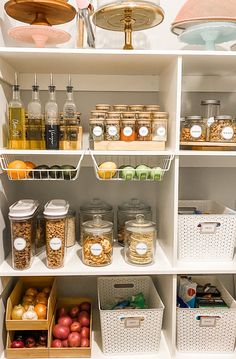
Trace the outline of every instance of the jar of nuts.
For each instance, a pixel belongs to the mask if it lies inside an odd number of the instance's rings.
[[[143,118],[139,118],[137,121],[137,140],[140,141],[150,141],[151,139],[152,127],[152,123],[151,118],[147,119]]]
[[[187,116],[184,121],[181,122],[181,142],[202,142],[206,141],[206,132],[207,132],[205,120],[200,116]]]
[[[101,118],[97,119],[90,119],[89,124],[90,140],[97,141],[103,141],[104,139],[104,138],[105,120]]]
[[[82,259],[84,264],[91,266],[105,266],[111,264],[112,260],[113,248],[113,222],[103,221],[101,215],[94,215],[93,220],[82,223]]]
[[[155,252],[156,248],[156,225],[155,223],[145,219],[144,215],[138,214],[135,220],[128,221],[125,225],[125,258],[127,262],[132,264],[143,265],[152,264],[154,261]]]
[[[118,141],[120,138],[120,120],[118,119],[108,119],[106,120],[105,131],[105,140],[108,141]]]
[[[210,127],[210,141],[213,142],[235,142],[236,139],[234,133],[234,126],[232,117],[227,115],[223,115],[215,117],[215,120]]]
[[[9,212],[9,217],[11,225],[11,232],[12,254],[12,265],[13,269],[20,270],[28,269],[31,265],[34,249],[33,248],[36,229],[36,214],[38,207],[38,202],[33,200],[28,199],[26,200],[21,200],[15,203],[10,207]]]
[[[69,204],[66,200],[55,199],[57,200],[52,200],[47,203],[44,208],[44,213],[46,229],[46,251],[47,267],[52,269],[56,269],[64,266],[65,251],[66,245],[66,236],[67,214],[69,210]]]

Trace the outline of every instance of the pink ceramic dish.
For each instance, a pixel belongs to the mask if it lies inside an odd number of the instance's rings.
[[[70,34],[62,30],[54,28],[49,26],[31,25],[22,26],[11,28],[8,32],[9,36],[20,42],[34,44],[38,48],[42,48],[46,45],[55,45],[67,42],[70,40],[71,36]]]

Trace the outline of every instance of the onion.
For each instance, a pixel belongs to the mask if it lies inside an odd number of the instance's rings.
[[[25,342],[25,347],[30,348],[32,348],[36,346],[36,342],[34,338],[32,337],[30,337],[26,339]]]
[[[65,326],[66,326],[70,327],[73,321],[72,320],[69,316],[62,316],[64,317],[60,317],[58,320],[58,324]]]
[[[68,341],[69,347],[78,347],[80,346],[81,338],[80,334],[76,332],[71,332],[73,333],[70,333],[68,337]]]
[[[14,340],[11,344],[11,348],[24,348],[24,342],[21,340]]]
[[[88,338],[83,337],[82,339],[81,337],[81,341],[80,346],[83,347],[89,347],[90,346],[90,342]]]
[[[68,341],[68,339],[66,339],[62,341],[62,346],[64,347],[68,347],[69,346]]]
[[[63,307],[59,308],[58,307],[57,314],[58,319],[59,318],[64,316],[68,316],[66,315],[68,314],[66,309]]]
[[[90,329],[87,327],[82,327],[80,334],[81,334],[81,338],[89,338],[90,336]]]
[[[21,305],[17,305],[19,306],[14,306],[14,307],[11,314],[11,319],[14,320],[21,320],[23,315],[25,311],[24,307]]]
[[[79,332],[79,333],[81,332],[81,328],[82,328],[80,323],[78,322],[73,322],[70,327],[70,331],[73,332]]]
[[[91,304],[88,302],[82,302],[80,305],[80,311],[85,311],[89,313],[90,313],[91,308]]]
[[[85,316],[88,318],[90,318],[90,314],[86,311],[81,311],[79,314],[78,318],[80,318],[82,315],[82,317]]]
[[[71,318],[74,318],[78,316],[79,312],[79,307],[78,306],[74,306],[70,311],[69,314]]]
[[[36,304],[35,303],[35,297],[30,295],[25,295],[22,300],[22,302],[32,305]]]
[[[25,293],[26,296],[29,296],[27,295],[34,297],[38,294],[38,290],[35,288],[28,288]]]
[[[51,346],[57,348],[61,348],[62,346],[62,341],[58,339],[56,339],[52,341]]]
[[[43,287],[42,293],[45,293],[47,297],[48,296],[49,296],[51,291],[51,287],[45,287],[44,289]]]
[[[34,309],[38,316],[38,319],[44,319],[42,320],[46,319],[47,315],[47,309],[46,305],[42,304],[37,304],[34,308]]]
[[[48,299],[45,293],[41,292],[36,296],[36,303],[38,304],[42,304],[47,305],[48,303]]]
[[[89,327],[90,325],[90,321],[89,314],[86,312],[84,311],[80,313],[78,319],[78,320],[80,323],[82,327]]]
[[[68,326],[64,326],[59,324],[56,324],[53,329],[53,335],[56,339],[60,339],[62,340],[67,339],[68,335],[69,335],[70,331]]]

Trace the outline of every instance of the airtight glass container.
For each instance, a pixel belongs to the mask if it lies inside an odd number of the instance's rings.
[[[21,200],[13,204],[9,209],[9,216],[11,227],[11,233],[12,255],[12,268],[18,270],[22,270],[30,268],[34,251],[34,243],[36,228],[36,213],[39,205],[37,201],[28,199],[24,200]]]
[[[210,127],[214,122],[216,117],[220,115],[220,101],[218,100],[203,100],[202,102],[201,100],[202,115],[205,121],[207,129],[207,141],[211,140],[210,139]]]
[[[206,125],[204,120],[203,117],[199,116],[187,116],[184,121],[181,121],[181,141],[184,142],[202,142],[206,141],[206,133],[207,133],[206,129]]]
[[[46,262],[48,268],[55,269],[63,267],[64,263],[66,248],[67,218],[67,214],[69,210],[69,203],[64,200],[57,199],[49,201],[44,208],[44,213],[46,229]]]
[[[135,220],[128,221],[125,225],[125,247],[124,251],[125,255],[125,260],[129,263],[139,265],[143,265],[152,264],[154,261],[156,246],[156,225],[155,223],[145,219],[144,215],[138,213]]]
[[[118,119],[108,119],[106,120],[105,129],[105,140],[110,141],[118,141],[120,138],[120,120]]]
[[[105,266],[111,264],[112,260],[113,248],[113,224],[114,223],[102,220],[102,215],[94,215],[92,221],[87,221],[82,224],[82,259],[84,264],[91,266]]]
[[[97,141],[103,141],[104,139],[105,121],[105,120],[100,118],[98,119],[90,119],[89,125],[90,131],[90,140]]]
[[[167,118],[161,118],[163,119],[154,118],[152,122],[152,140],[155,141],[167,141]]]
[[[137,140],[140,141],[150,141],[151,139],[152,128],[152,124],[151,119],[138,119],[137,122]]]
[[[135,141],[137,136],[136,135],[136,121],[132,119],[128,119],[130,120],[122,120],[121,123],[121,132],[120,139],[123,141]]]
[[[74,246],[76,242],[76,211],[71,209],[71,210],[68,211],[67,217],[66,234],[66,248]]]
[[[126,202],[118,206],[117,217],[117,225],[118,239],[118,243],[123,246],[124,245],[125,237],[125,223],[128,221],[135,219],[137,214],[141,214],[144,215],[145,219],[152,221],[152,211],[150,206],[144,203],[137,199],[133,198],[128,202]]]
[[[226,115],[216,116],[214,123],[210,126],[210,141],[213,142],[233,142],[235,141],[234,128],[233,120],[231,116]]]

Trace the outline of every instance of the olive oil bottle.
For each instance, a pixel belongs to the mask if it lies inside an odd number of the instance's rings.
[[[11,149],[26,149],[26,136],[25,111],[23,103],[20,97],[20,87],[18,81],[17,74],[15,74],[15,83],[13,86],[13,95],[12,99],[9,103],[8,109],[9,115],[9,136],[8,147]]]
[[[58,105],[56,101],[56,88],[53,84],[53,78],[51,73],[51,82],[49,88],[49,99],[45,106],[45,133],[46,145],[46,149],[51,150],[59,150],[60,127],[60,120],[59,116]]]

